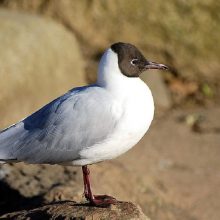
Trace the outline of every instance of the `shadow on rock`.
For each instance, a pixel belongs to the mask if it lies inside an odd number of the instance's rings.
[[[41,196],[36,196],[28,198],[20,194],[19,191],[16,190],[10,187],[6,182],[2,181],[0,181],[0,215],[2,215],[6,213],[17,211],[25,209],[31,209],[37,207],[43,203],[43,197]]]

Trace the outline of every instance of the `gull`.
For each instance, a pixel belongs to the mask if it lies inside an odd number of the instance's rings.
[[[147,85],[139,78],[140,74],[146,70],[153,69],[165,70],[169,68],[163,64],[149,61],[143,55],[133,44],[119,42],[113,44],[104,53],[101,58],[98,69],[98,74],[96,83],[88,86],[74,88],[51,102],[24,119],[0,132],[0,163],[15,162],[24,162],[32,164],[56,164],[65,165],[82,166],[84,186],[84,193],[85,197],[92,205],[105,207],[116,203],[116,199],[107,195],[94,195],[91,190],[89,165],[111,159],[115,158],[132,148],[144,135],[147,131],[152,121],[154,113],[154,104],[151,92]]]

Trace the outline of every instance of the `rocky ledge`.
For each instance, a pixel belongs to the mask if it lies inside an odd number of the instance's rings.
[[[111,205],[110,207],[106,208],[101,208],[89,206],[88,204],[81,204],[69,201],[65,201],[61,202],[57,202],[42,206],[41,207],[29,210],[25,210],[6,214],[0,217],[0,219],[15,219],[20,220],[27,219],[31,220],[32,219],[36,220],[37,219],[62,219],[69,220],[67,219],[82,220],[99,220],[97,219],[107,220],[111,219],[118,220],[116,219],[125,220],[134,220],[138,219],[143,220],[149,220],[149,218],[145,216],[139,206],[137,206],[130,202],[119,202],[115,205]]]

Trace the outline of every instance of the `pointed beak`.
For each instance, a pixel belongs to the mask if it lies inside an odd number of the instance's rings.
[[[166,65],[157,63],[155,62],[150,61],[146,61],[145,69],[147,70],[150,69],[155,69],[164,70],[168,70],[169,69]]]

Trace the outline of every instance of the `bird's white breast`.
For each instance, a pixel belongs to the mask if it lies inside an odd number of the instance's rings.
[[[84,149],[80,152],[81,158],[87,158],[79,163],[92,163],[99,162],[105,160],[112,159],[124,153],[134,146],[143,136],[145,134],[149,127],[153,118],[154,110],[154,105],[152,95],[149,89],[145,83],[138,78],[137,80],[134,80],[132,87],[128,86],[123,87],[123,91],[121,95],[118,92],[115,101],[114,108],[121,116],[115,129],[111,135],[104,141],[93,146],[87,149]]]
[[[108,48],[102,57],[99,66],[97,85],[106,90],[112,98],[112,113],[117,115],[118,121],[117,125],[108,137],[100,143],[98,143],[88,148],[83,149],[78,153],[81,159],[72,162],[75,165],[79,165],[90,164],[114,158],[126,152],[132,147],[141,139],[148,129],[153,118],[154,110],[154,105],[152,95],[146,84],[138,77],[128,77],[123,75],[118,65],[118,55]],[[105,123],[104,121],[99,123]]]

